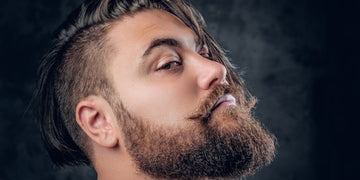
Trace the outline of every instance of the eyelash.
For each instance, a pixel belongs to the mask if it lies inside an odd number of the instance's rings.
[[[182,65],[182,63],[178,61],[171,61],[167,63],[162,66],[158,69],[158,71],[161,70],[167,71],[165,70],[171,70],[177,67]],[[174,67],[174,64],[176,64],[176,67]]]
[[[178,60],[172,60],[174,61],[170,61],[166,63],[156,70],[159,71],[168,71],[178,67],[182,65],[182,62]],[[210,59],[211,59],[209,51],[205,48],[204,48],[199,52],[199,56],[200,55],[205,58]],[[173,66],[176,65],[175,67]]]
[[[210,55],[209,52],[204,52],[206,53],[198,53],[205,58],[206,58],[210,59]]]
[[[205,58],[210,59],[211,59],[210,54],[210,53],[207,48],[203,47],[199,52],[199,54]]]

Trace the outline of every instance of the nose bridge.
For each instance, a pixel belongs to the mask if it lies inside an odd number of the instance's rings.
[[[217,84],[220,84],[225,83],[226,74],[227,72],[225,66],[216,61],[210,60],[201,56],[198,56],[196,64],[197,62],[198,68],[197,66],[198,72],[197,83],[200,88],[205,90],[209,89]]]

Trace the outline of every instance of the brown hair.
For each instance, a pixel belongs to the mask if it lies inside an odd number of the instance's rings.
[[[67,18],[69,19],[58,29],[56,37],[50,50],[43,59],[39,69],[39,78],[36,96],[37,102],[37,114],[43,140],[53,162],[58,166],[66,165],[89,164],[89,154],[91,154],[87,145],[87,137],[77,124],[75,118],[75,110],[76,106],[80,100],[90,95],[99,95],[109,100],[112,92],[111,83],[109,83],[104,74],[106,56],[107,56],[105,35],[113,22],[118,20],[126,15],[133,14],[142,10],[152,8],[164,10],[175,15],[180,19],[202,39],[209,49],[211,59],[222,64],[227,68],[228,74],[227,79],[230,84],[234,84],[248,97],[252,97],[244,87],[242,80],[236,72],[220,47],[204,28],[205,26],[202,16],[188,3],[182,0],[87,0]]]

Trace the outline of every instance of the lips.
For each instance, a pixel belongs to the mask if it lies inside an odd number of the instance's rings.
[[[211,111],[212,111],[216,109],[223,104],[227,107],[228,106],[232,105],[236,105],[236,100],[234,96],[230,94],[226,94],[224,95],[217,100],[213,107]]]

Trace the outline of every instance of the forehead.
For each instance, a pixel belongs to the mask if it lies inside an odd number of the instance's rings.
[[[193,42],[197,35],[189,28],[178,18],[172,14],[162,10],[150,9],[139,12],[132,16],[127,16],[116,22],[112,26],[107,35],[109,40],[110,45],[118,51],[125,51],[129,52],[129,48],[138,52],[142,49],[146,49],[150,42],[156,39],[163,38],[173,38],[178,40],[184,43]]]

